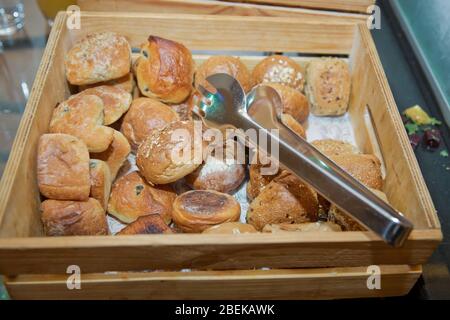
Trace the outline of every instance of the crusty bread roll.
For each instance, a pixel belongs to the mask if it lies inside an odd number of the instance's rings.
[[[355,154],[359,153],[357,148],[353,145],[349,143],[343,141],[330,139],[325,139],[321,140],[316,140],[311,142],[311,144],[328,157],[330,157],[347,154]]]
[[[113,140],[109,147],[103,152],[99,153],[92,153],[91,157],[95,159],[99,159],[104,161],[109,165],[111,175],[111,179],[114,180],[119,170],[126,160],[131,150],[130,145],[124,135],[120,131],[114,130]]]
[[[87,89],[77,94],[77,96],[84,95],[93,95],[97,96],[102,99],[104,108],[104,115],[103,124],[108,125],[113,123],[117,121],[129,108],[132,101],[132,97],[131,94],[119,88],[112,86],[108,86],[104,85]]]
[[[100,203],[96,199],[90,198],[86,201],[74,201],[52,200],[45,200],[41,205],[42,216],[41,217],[44,227],[46,236],[65,236],[88,235],[108,235],[108,227],[105,213]]]
[[[307,80],[305,88],[305,92],[308,98],[312,114],[319,116],[336,116],[344,114],[347,110],[349,101],[351,81],[349,68],[347,63],[341,59],[335,58],[324,58],[311,61],[307,68]]]
[[[179,120],[185,121],[186,120],[192,120],[193,114],[193,110],[195,106],[199,106],[202,96],[199,92],[198,90],[194,89],[188,99],[187,99],[183,102],[179,104],[174,104],[170,105],[171,108],[175,111],[176,111],[179,117]]]
[[[211,56],[198,67],[195,73],[195,86],[197,87],[200,85],[208,89],[210,88],[210,86],[205,79],[209,76],[216,73],[225,73],[230,75],[234,77],[241,85],[245,92],[250,91],[253,85],[252,77],[249,71],[245,65],[238,57],[226,56]]]
[[[72,135],[78,137],[87,145],[89,152],[101,152],[107,149],[113,139],[113,129],[103,125],[104,121],[104,105],[102,99],[94,95],[81,95],[74,96],[61,103],[54,109],[49,128],[50,133],[63,133]]]
[[[141,216],[152,214],[159,214],[166,223],[170,223],[172,216],[172,205],[176,196],[175,192],[168,186],[158,187],[153,187],[147,184],[145,180],[135,171],[123,176],[116,180],[113,185],[107,209],[108,213],[119,219],[121,221],[127,223],[131,223]]]
[[[138,217],[135,221],[131,223],[119,232],[118,231],[117,235],[125,235],[148,234],[170,234],[174,232],[171,229],[161,217],[159,214],[152,214]]]
[[[194,131],[195,126],[194,121],[177,121],[169,124],[160,130],[154,130],[148,138],[139,146],[136,159],[136,163],[140,171],[147,181],[152,184],[165,184],[173,182],[187,175],[195,170],[202,163],[203,159],[201,144],[203,143],[201,129],[197,136]]]
[[[136,84],[135,83],[134,77],[132,72],[129,72],[129,73],[119,78],[107,81],[95,83],[92,84],[79,86],[79,92],[83,91],[87,89],[106,85],[106,86],[110,86],[121,89],[131,94],[133,94],[134,89]]]
[[[78,41],[67,53],[65,59],[66,76],[68,81],[74,85],[83,85],[106,81],[124,76],[130,72],[131,62],[131,48],[125,37],[111,32],[104,32],[100,33],[93,33]]]
[[[262,232],[269,233],[297,232],[337,232],[342,231],[341,227],[333,222],[328,222],[319,221],[315,222],[309,222],[297,224],[285,224],[287,223],[279,224],[268,224],[263,228]]]
[[[65,134],[45,134],[40,137],[38,146],[37,167],[37,173],[39,189],[42,194],[48,198],[64,200],[87,200],[90,192],[89,165],[89,154],[86,145],[80,140],[73,136]]]
[[[142,46],[140,55],[136,63],[135,69],[138,85],[141,93],[145,96],[157,99],[169,103],[180,103],[188,97],[192,89],[194,66],[191,53],[186,47],[179,43],[154,36],[150,36],[147,43]]]
[[[258,63],[253,70],[252,75],[255,84],[266,83],[270,82],[277,83],[290,87],[299,91],[303,91],[305,80],[304,73],[305,75],[304,69],[292,59],[286,56],[278,55],[273,55],[265,58]]]
[[[270,163],[268,158],[262,154],[258,153],[254,153],[254,158],[251,159],[251,163],[249,167],[249,181],[247,182],[246,191],[247,197],[250,201],[257,197],[261,190],[271,182],[280,172],[278,169],[274,174],[268,175],[261,175],[261,169],[265,167],[270,167]]]
[[[276,83],[268,83],[264,85],[267,85],[275,89],[280,96],[282,105],[282,109],[276,111],[279,113],[285,113],[289,114],[297,121],[301,123],[306,120],[309,114],[309,110],[308,101],[306,97],[299,91],[292,88],[291,87]]]
[[[179,116],[172,108],[157,100],[149,98],[138,98],[133,101],[129,110],[124,117],[121,127],[122,132],[131,144],[133,150],[137,150],[138,146],[147,138],[154,129],[160,129],[167,125],[168,123],[179,120]]]
[[[257,233],[258,231],[251,225],[238,222],[228,222],[210,227],[209,228],[204,230],[203,233],[208,234],[232,234],[253,233]]]
[[[289,128],[295,133],[301,137],[305,139],[306,139],[306,132],[303,126],[289,114],[285,113],[282,113],[280,117],[281,122]]]
[[[91,184],[90,197],[91,197],[99,201],[102,206],[104,210],[106,210],[111,189],[112,179],[109,167],[105,161],[95,159],[91,159],[89,163],[90,171],[90,180]]]
[[[194,233],[199,233],[214,225],[232,221],[238,221],[240,214],[240,204],[230,195],[211,190],[192,190],[179,195],[175,200],[173,207],[173,220],[178,227],[185,232]]]

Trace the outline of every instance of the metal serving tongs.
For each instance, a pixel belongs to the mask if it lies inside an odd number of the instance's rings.
[[[323,196],[353,217],[379,236],[386,242],[395,247],[402,246],[414,226],[396,210],[343,170],[314,147],[296,134],[278,120],[279,116],[276,110],[281,104],[280,98],[276,91],[270,87],[262,85],[258,86],[247,96],[237,80],[226,74],[214,74],[205,79],[215,88],[216,92],[211,92],[200,86],[199,89],[207,103],[201,102],[195,111],[208,127],[220,129],[231,126],[245,131],[249,129],[266,130],[268,143],[272,139],[279,145],[278,160],[280,165],[292,172],[314,188]],[[258,145],[257,141],[248,141],[254,146],[261,148],[264,153],[271,155],[271,145]],[[278,136],[267,129],[279,129]],[[255,140],[249,134],[246,139]]]

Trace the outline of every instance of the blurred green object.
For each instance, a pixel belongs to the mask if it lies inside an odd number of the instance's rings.
[[[8,300],[9,298],[9,296],[6,290],[6,289],[3,284],[3,278],[4,277],[0,276],[0,300]]]

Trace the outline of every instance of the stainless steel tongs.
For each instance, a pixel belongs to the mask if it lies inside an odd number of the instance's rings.
[[[392,246],[401,246],[407,238],[413,227],[412,223],[396,210],[343,170],[314,147],[289,129],[279,121],[276,107],[281,105],[280,98],[275,90],[267,86],[256,86],[247,97],[237,80],[226,74],[215,74],[208,77],[207,81],[215,88],[216,92],[211,92],[202,87],[198,87],[206,101],[200,104],[196,112],[208,127],[221,129],[231,126],[245,131],[249,129],[265,130],[268,137],[277,143],[279,147],[278,162],[285,168],[295,174],[318,191],[323,196],[349,214]],[[258,145],[257,141],[248,141],[252,144],[262,149],[266,154],[271,155],[271,144],[263,145]],[[279,136],[266,129],[278,129]],[[247,139],[254,140],[250,135]]]

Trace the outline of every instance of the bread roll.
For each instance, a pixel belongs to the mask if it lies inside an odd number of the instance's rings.
[[[258,153],[254,155],[255,158],[251,160],[251,164],[249,167],[249,180],[246,187],[247,197],[250,200],[252,200],[258,196],[262,189],[266,186],[279,174],[279,170],[275,173],[271,175],[261,175],[261,169],[265,167],[270,167],[270,163],[267,158]]]
[[[351,154],[355,154],[359,153],[357,148],[351,144],[343,141],[330,139],[325,139],[321,140],[316,140],[311,142],[311,144],[328,157],[331,157],[340,155]]]
[[[63,200],[87,200],[90,192],[89,163],[89,154],[86,145],[80,140],[73,136],[65,134],[45,134],[40,137],[38,146],[37,167],[37,173],[39,189],[42,194],[48,198]]]
[[[104,161],[109,165],[112,181],[116,178],[118,172],[121,167],[125,162],[131,150],[130,145],[127,140],[122,133],[116,130],[113,130],[114,132],[113,140],[109,147],[104,152],[98,153],[92,153],[91,157],[95,159],[99,159]]]
[[[305,80],[304,73],[305,75],[304,69],[292,59],[286,56],[278,55],[273,55],[265,58],[258,63],[253,70],[252,75],[255,84],[266,83],[270,82],[277,83],[290,87],[299,91],[303,91]]]
[[[52,200],[45,200],[41,205],[42,216],[41,217],[44,227],[46,236],[70,236],[93,235],[108,235],[108,227],[105,213],[100,203],[96,199],[90,198],[86,201],[74,201]]]
[[[338,116],[343,114],[347,111],[350,93],[351,80],[349,68],[347,63],[341,59],[333,58],[324,58],[311,61],[308,66],[307,71],[307,80],[305,90],[313,114],[319,116]]]
[[[91,159],[89,164],[90,170],[90,180],[91,184],[90,197],[91,197],[99,201],[102,206],[104,210],[106,210],[111,189],[112,181],[111,175],[109,167],[105,161],[95,159]]]
[[[209,228],[204,230],[203,233],[208,234],[234,234],[253,233],[257,233],[258,231],[251,225],[238,222],[227,222],[222,224],[221,224],[210,227]]]
[[[166,223],[170,223],[172,216],[172,205],[176,196],[175,192],[169,187],[153,187],[147,184],[144,179],[140,176],[138,172],[132,172],[119,178],[113,185],[107,209],[108,213],[119,219],[121,221],[127,223],[131,223],[141,216],[152,214],[159,214]]]
[[[194,121],[177,121],[169,124],[162,129],[153,131],[149,137],[139,146],[137,154],[136,163],[140,171],[147,181],[152,184],[165,184],[173,182],[187,175],[195,170],[202,162],[202,144],[204,143],[201,136],[202,132],[194,133]]]
[[[199,91],[194,89],[188,99],[187,99],[183,102],[179,104],[173,104],[169,106],[178,114],[180,120],[184,121],[188,120],[192,120],[193,112],[194,107],[199,105],[202,98],[202,95],[198,92]]]
[[[132,72],[129,72],[129,73],[119,78],[107,81],[86,85],[79,86],[79,90],[80,92],[90,88],[94,88],[100,86],[111,86],[116,88],[121,89],[131,94],[133,94],[134,89],[136,84],[135,83],[134,77]]]
[[[133,101],[129,110],[125,116],[122,123],[121,130],[132,146],[133,150],[137,150],[138,146],[149,136],[154,129],[160,129],[167,125],[168,123],[179,120],[178,114],[170,107],[157,100],[149,98],[138,98]]]
[[[129,108],[132,101],[132,97],[131,94],[121,89],[116,87],[103,85],[87,89],[77,94],[77,96],[84,95],[93,95],[97,96],[102,99],[104,108],[104,115],[103,124],[108,125],[113,123],[117,121]]]
[[[297,121],[301,123],[306,120],[309,114],[309,110],[308,101],[306,97],[299,91],[287,86],[281,84],[273,83],[267,83],[267,85],[275,89],[280,96],[282,105],[282,110],[276,110],[280,113],[286,113],[290,115]]]
[[[282,113],[281,116],[281,122],[289,128],[295,133],[299,136],[305,139],[306,139],[306,132],[303,126],[290,115],[291,114]]]
[[[296,224],[268,224],[263,228],[262,232],[269,233],[297,232],[338,232],[342,231],[341,227],[333,222],[328,222],[318,221],[316,222],[311,222]]]
[[[74,85],[85,85],[119,78],[126,75],[130,72],[131,62],[131,48],[125,37],[111,32],[103,32],[101,33],[94,33],[87,36],[76,43],[67,53],[65,59],[66,76],[68,81]]]
[[[173,205],[173,219],[178,228],[186,232],[193,233],[199,233],[214,225],[232,221],[238,221],[240,214],[240,204],[230,195],[210,190],[193,190],[182,194],[177,197]]]
[[[159,214],[149,214],[151,215],[140,216],[133,222],[120,231],[117,235],[126,235],[147,234],[169,234],[173,233],[171,229],[161,217]]]
[[[72,135],[78,137],[87,145],[89,152],[101,152],[107,149],[113,139],[113,129],[109,127],[104,126],[104,105],[102,99],[94,95],[81,95],[72,97],[61,103],[54,109],[49,129],[50,133],[63,133]]]
[[[253,85],[251,75],[249,71],[245,65],[238,57],[226,56],[211,56],[198,67],[195,73],[195,86],[197,87],[200,85],[208,89],[210,86],[205,79],[209,76],[216,73],[225,73],[230,75],[234,77],[241,85],[245,92],[250,91]]]
[[[194,66],[191,53],[186,47],[179,43],[154,36],[150,36],[147,43],[142,46],[140,55],[136,63],[135,71],[139,88],[142,94],[147,97],[154,98],[167,103],[180,103],[188,97],[192,89]]]

